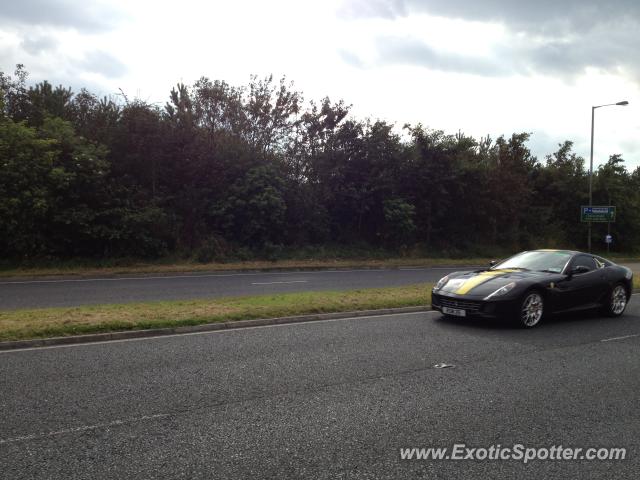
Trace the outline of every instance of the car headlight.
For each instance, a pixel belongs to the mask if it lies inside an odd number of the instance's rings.
[[[625,274],[625,278],[629,280],[632,279],[633,273],[631,269],[627,269],[627,270]]]
[[[439,290],[445,286],[449,279],[449,276],[447,275],[439,280],[436,285],[435,284],[434,290]]]
[[[512,282],[510,283],[505,285],[499,288],[489,295],[484,298],[485,301],[494,297],[501,296],[507,293],[511,290],[516,286],[516,282]]]

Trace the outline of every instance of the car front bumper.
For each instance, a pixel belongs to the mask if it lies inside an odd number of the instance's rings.
[[[517,298],[490,300],[485,300],[475,297],[452,294],[443,294],[432,292],[432,301],[431,305],[433,310],[442,312],[444,306],[458,310],[464,310],[464,317],[487,318],[496,318],[515,317],[519,312],[519,303]]]

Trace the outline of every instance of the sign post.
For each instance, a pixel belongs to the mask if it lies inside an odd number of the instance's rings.
[[[581,206],[581,222],[589,222],[604,223],[615,222],[616,208],[615,206]]]
[[[591,222],[600,223],[608,223],[607,232],[607,236],[604,238],[607,245],[607,252],[609,252],[610,246],[612,239],[610,233],[610,223],[615,222],[616,210],[616,206],[582,206],[581,207],[581,222],[589,222],[589,247],[591,242]]]
[[[608,233],[605,237],[605,242],[607,246],[607,253],[609,253],[610,249],[610,245],[612,242],[612,236]]]

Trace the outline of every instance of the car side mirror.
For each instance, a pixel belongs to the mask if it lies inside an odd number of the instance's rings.
[[[570,277],[574,275],[585,273],[589,272],[590,271],[586,266],[580,265],[575,267],[574,267],[570,270],[569,275]]]
[[[489,268],[490,268],[494,267],[497,263],[497,261],[495,260],[491,260],[489,263]]]

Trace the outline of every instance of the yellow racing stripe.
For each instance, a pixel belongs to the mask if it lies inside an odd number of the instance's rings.
[[[465,294],[477,286],[497,276],[517,271],[518,270],[505,269],[500,270],[495,270],[482,272],[471,278],[463,283],[455,292],[457,294]]]

